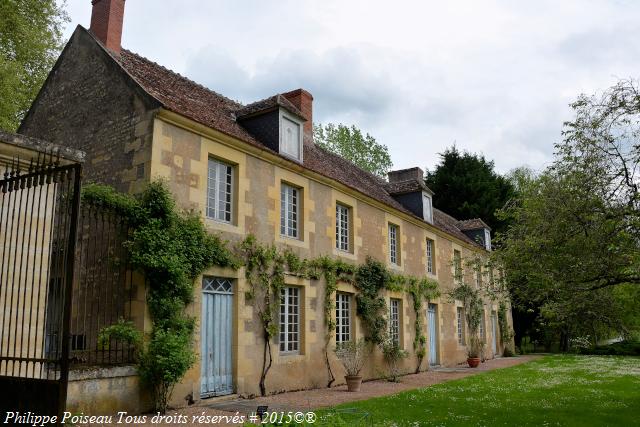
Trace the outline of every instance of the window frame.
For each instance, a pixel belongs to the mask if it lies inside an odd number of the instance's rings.
[[[280,197],[280,236],[287,238],[301,240],[301,208],[300,210],[302,192],[302,188],[295,186],[283,181],[281,182]],[[289,200],[289,196],[285,190],[290,189],[292,193],[291,196],[291,203]],[[294,215],[294,219],[290,219],[290,215]],[[290,222],[294,224],[293,228],[289,224]],[[292,230],[294,233],[290,234]]]
[[[401,330],[402,300],[398,298],[390,298],[389,311],[389,335],[391,342],[401,347]]]
[[[294,116],[295,115],[290,114],[283,109],[279,109],[279,141],[278,145],[280,154],[297,162],[303,163],[303,137],[304,129],[302,121]],[[299,130],[298,135],[298,142],[299,158],[289,153],[284,150],[284,119],[288,120],[296,124]]]
[[[301,323],[302,308],[301,305],[301,288],[294,286],[284,286],[281,290],[281,294],[279,316],[279,353],[284,355],[289,354],[300,354],[301,342]],[[292,315],[295,319],[295,323],[291,319]],[[292,335],[295,339],[291,339]]]
[[[485,318],[485,310],[486,309],[482,308],[481,313],[481,318],[479,326],[479,335],[482,342],[486,342],[486,337]]]
[[[338,202],[336,204],[336,248],[340,251],[350,253],[352,249],[351,246],[351,216],[352,208],[346,205]],[[342,244],[346,242],[346,247]]]
[[[352,304],[352,294],[344,292],[336,292],[336,330],[335,334],[336,343],[342,343],[350,341],[353,335],[352,330],[352,325],[353,323],[351,314]]]
[[[427,222],[431,224],[433,224],[433,201],[431,195],[425,192],[422,193],[423,215],[423,219]],[[428,206],[425,206],[425,201],[428,200]]]
[[[396,266],[401,266],[400,253],[400,242],[398,237],[400,229],[398,225],[390,222],[388,225],[388,239],[389,259],[390,263]]]
[[[489,229],[485,228],[484,231],[485,250],[490,251],[492,250],[491,243],[491,233]]]
[[[454,279],[462,275],[462,254],[460,250],[454,248],[453,253],[454,275]],[[461,276],[460,279],[462,279]]]
[[[458,344],[463,346],[466,345],[465,332],[465,320],[464,316],[465,316],[463,307],[456,307],[456,321],[457,319],[456,331]]]
[[[482,279],[482,264],[479,260],[477,263],[476,274],[476,287],[479,289],[481,289],[483,280]]]
[[[435,240],[428,238],[426,240],[426,253],[425,251],[426,259],[426,270],[428,274],[435,275],[435,250],[434,252],[435,244]]]
[[[229,163],[214,157],[210,156],[207,163],[207,176],[206,205],[205,214],[207,218],[222,223],[229,224],[233,224],[234,216],[235,178],[235,166]],[[225,193],[227,199],[224,203],[228,205],[228,211],[222,211],[219,210],[220,196],[219,191],[220,167],[226,167],[227,171],[225,175],[226,181],[225,186],[228,187],[228,192]],[[212,163],[216,164],[215,181],[215,188],[212,188],[212,177],[210,176],[212,167]],[[218,218],[220,211],[226,216],[228,214],[229,220]],[[214,192],[214,198],[210,197],[212,189]],[[210,209],[213,209],[213,215],[210,215]],[[214,206],[210,206],[212,198]]]

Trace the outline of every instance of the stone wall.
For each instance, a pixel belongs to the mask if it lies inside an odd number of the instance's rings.
[[[452,262],[454,249],[461,251],[464,260],[482,251],[473,250],[427,225],[417,225],[367,202],[357,195],[339,190],[299,172],[240,150],[222,136],[197,134],[168,121],[157,119],[154,128],[151,177],[166,179],[180,206],[201,212],[207,229],[232,242],[240,241],[250,232],[260,241],[291,248],[302,258],[313,258],[327,254],[341,257],[351,263],[363,263],[368,255],[383,261],[388,260],[387,224],[391,222],[400,226],[401,266],[394,266],[387,262],[389,267],[400,273],[421,276],[425,275],[427,237],[435,242],[436,274],[431,276],[439,281],[443,294],[453,288]],[[328,376],[324,355],[324,282],[286,276],[286,283],[300,287],[302,294],[302,333],[300,355],[280,355],[277,344],[272,345],[274,362],[266,382],[269,393],[327,386]],[[262,365],[262,341],[259,320],[252,305],[245,300],[245,293],[248,289],[243,270],[235,271],[214,268],[204,274],[233,279],[236,288],[234,292],[233,354],[234,378],[237,393],[246,396],[259,394],[258,384]],[[231,225],[205,218],[207,164],[210,156],[234,165],[234,213]],[[438,335],[439,359],[442,365],[451,366],[466,361],[466,347],[458,344],[456,322],[456,307],[461,305],[444,296],[432,302],[438,305]],[[280,182],[287,182],[300,188],[302,203],[300,240],[280,237]],[[406,373],[415,371],[417,361],[413,349],[415,315],[410,295],[388,292],[384,297],[402,299],[401,346],[410,353],[401,370]],[[352,208],[353,248],[350,254],[335,249],[335,205],[337,201]],[[190,394],[198,401],[200,381],[200,364],[196,363],[173,393],[172,405],[180,405]],[[377,378],[387,370],[380,351],[376,350],[371,356],[363,373],[366,378]],[[330,352],[330,363],[338,384],[343,383],[343,370],[335,356]],[[200,283],[196,282],[196,298],[189,311],[200,320]],[[486,327],[488,340],[491,334],[489,314],[498,307],[486,300]],[[361,321],[353,314],[355,337],[363,336]],[[342,292],[356,293],[351,285],[342,282],[338,287]],[[195,348],[200,351],[200,329],[197,325]],[[474,283],[473,271],[467,268],[468,282]],[[422,363],[422,370],[427,368],[428,355]],[[422,315],[426,323],[426,303]],[[329,349],[336,345],[332,338]],[[488,357],[492,357],[489,344]]]
[[[154,110],[157,106],[136,87],[101,46],[95,42],[87,31],[78,26],[19,129],[19,133],[44,139],[57,144],[86,151],[85,180],[109,184],[124,192],[137,192],[149,177],[150,150]]]

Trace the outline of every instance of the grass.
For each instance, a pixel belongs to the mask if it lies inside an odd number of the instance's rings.
[[[316,425],[439,426],[640,426],[640,358],[612,356],[579,356],[553,355],[522,365],[488,372],[458,380],[384,397],[341,405],[329,410],[318,411],[319,419]]]

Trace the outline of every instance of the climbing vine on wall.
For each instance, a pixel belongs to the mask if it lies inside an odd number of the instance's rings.
[[[417,360],[416,373],[420,371],[421,364],[426,354],[426,339],[423,328],[424,327],[423,320],[424,313],[423,310],[423,302],[432,300],[436,298],[440,295],[438,288],[438,284],[434,279],[410,277],[406,281],[405,290],[412,296],[413,306],[415,314],[415,320],[414,324],[415,330],[415,335],[413,345]]]
[[[138,198],[119,193],[107,186],[87,185],[83,192],[83,201],[117,213],[126,218],[131,227],[131,233],[125,244],[133,267],[141,271],[148,283],[147,303],[153,324],[151,334],[139,346],[139,372],[142,379],[152,390],[156,410],[164,412],[173,387],[194,363],[193,341],[194,319],[185,313],[186,306],[193,301],[195,279],[212,266],[238,268],[244,264],[248,288],[244,298],[256,308],[264,341],[263,363],[259,386],[261,394],[266,395],[266,380],[273,363],[271,342],[278,332],[278,316],[281,293],[285,283],[285,273],[313,280],[324,278],[326,285],[324,289],[325,358],[329,375],[328,387],[335,381],[329,360],[328,346],[336,326],[333,316],[335,310],[334,297],[339,281],[352,284],[357,290],[357,313],[363,324],[367,340],[375,344],[382,344],[388,334],[386,326],[387,307],[382,294],[383,289],[411,294],[416,315],[414,350],[418,359],[418,370],[426,352],[422,308],[423,301],[434,298],[438,295],[437,284],[434,280],[390,273],[384,264],[372,258],[358,266],[325,256],[310,260],[300,258],[290,249],[279,250],[276,246],[260,244],[251,234],[232,249],[216,235],[208,234],[197,212],[179,212],[169,191],[162,182],[151,183]],[[136,337],[129,323],[103,329],[100,340],[106,344],[110,339],[122,335]]]
[[[209,234],[196,213],[179,211],[170,192],[162,182],[150,183],[140,196],[136,198],[118,193],[109,187],[97,185],[86,185],[83,191],[83,202],[116,212],[126,218],[132,230],[125,242],[132,267],[144,273],[147,284],[147,304],[152,322],[151,334],[140,344],[138,370],[142,381],[151,389],[155,410],[165,413],[171,391],[195,361],[193,342],[194,318],[185,313],[185,306],[193,301],[195,279],[210,266],[227,266],[237,268],[238,263],[226,243],[217,236]],[[106,343],[113,334],[124,334],[126,325],[105,328],[101,334],[101,341]]]

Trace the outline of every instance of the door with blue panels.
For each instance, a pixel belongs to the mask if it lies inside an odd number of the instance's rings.
[[[429,365],[433,366],[438,364],[438,337],[437,332],[438,328],[437,319],[437,305],[433,304],[428,304],[428,317],[427,321],[428,325],[428,333],[429,355]]]
[[[233,393],[233,374],[232,355],[233,337],[232,333],[233,311],[233,284],[231,280],[225,278],[209,277],[204,277],[202,285],[201,349],[201,397],[219,396]]]
[[[497,317],[495,312],[492,312],[491,316],[492,332],[492,350],[495,357],[497,354],[497,335],[498,331],[497,322]]]

